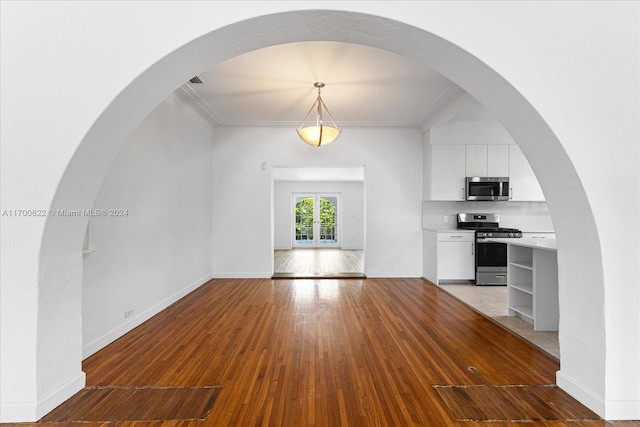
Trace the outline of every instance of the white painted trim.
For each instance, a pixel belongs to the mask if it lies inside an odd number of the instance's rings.
[[[83,346],[83,359],[85,359],[114,341],[157,314],[177,301],[201,286],[213,278],[213,275],[210,273],[193,282],[181,290],[177,292],[141,313],[119,326],[111,330],[102,336]]]
[[[273,166],[271,173],[272,181],[287,181],[322,182],[364,182],[364,165],[355,165],[353,166]]]
[[[406,272],[376,272],[370,273],[365,270],[364,274],[365,274],[367,278],[403,278],[418,279],[422,279],[422,273],[410,274]]]
[[[340,248],[343,250],[359,250],[364,251],[364,248],[359,245],[353,245],[345,244],[344,241]]]
[[[294,248],[290,245],[286,246],[287,245],[282,245],[274,248],[274,250],[291,250]]]
[[[228,279],[251,279],[255,278],[260,279],[264,278],[269,279],[272,277],[272,272],[216,272],[215,278]]]
[[[571,378],[568,377],[561,372],[563,371],[556,371],[556,384],[562,389],[568,393],[573,397],[593,411],[600,417],[604,418],[605,414],[605,403],[603,398],[594,394],[588,390],[580,383]]]
[[[607,421],[620,420],[640,420],[640,400],[606,400],[605,405],[606,409],[605,414],[605,418]]]
[[[11,402],[2,402],[0,405],[0,423],[29,422],[35,422],[54,409],[82,389],[83,389],[86,383],[86,374],[82,371],[74,377],[44,397],[39,401]]]
[[[32,401],[26,402],[1,402],[0,407],[0,423],[25,422],[35,422],[38,418],[36,414],[36,402]]]
[[[86,376],[84,372],[80,372],[79,374],[44,397],[37,403],[36,412],[37,418],[38,420],[68,399],[84,388],[86,383]]]
[[[181,87],[182,91],[176,90],[167,98],[175,102],[175,104],[185,112],[209,129],[215,131],[216,129],[216,124],[220,122],[211,112],[201,105],[201,102],[205,102],[199,96],[200,100],[194,98],[193,93],[191,88],[185,89],[186,84]],[[196,106],[193,105],[184,98],[188,97],[196,101]]]

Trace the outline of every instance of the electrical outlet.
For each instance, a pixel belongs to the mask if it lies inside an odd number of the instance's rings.
[[[128,318],[132,316],[134,312],[134,309],[132,308],[128,308],[130,309],[125,310],[125,315],[124,313],[125,318]]]
[[[446,215],[442,217],[443,224],[447,224],[449,220],[448,215],[447,217]]]

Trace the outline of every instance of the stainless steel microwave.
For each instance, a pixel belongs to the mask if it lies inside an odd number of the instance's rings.
[[[465,199],[472,201],[504,201],[509,200],[509,177],[466,177],[466,192]]]

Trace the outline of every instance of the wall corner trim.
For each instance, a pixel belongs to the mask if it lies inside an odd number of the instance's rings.
[[[620,420],[640,420],[640,400],[605,400],[605,418],[607,421]]]
[[[48,394],[38,401],[36,411],[37,419],[41,418],[52,410],[84,388],[86,383],[86,374],[82,371],[73,378]]]
[[[605,415],[605,403],[603,398],[592,393],[592,391],[585,389],[583,385],[571,378],[567,377],[561,370],[556,372],[556,384],[561,388],[597,414],[604,419]]]
[[[33,422],[37,421],[36,407],[37,405],[35,401],[27,401],[23,402],[2,402],[0,405],[0,423],[29,422]]]

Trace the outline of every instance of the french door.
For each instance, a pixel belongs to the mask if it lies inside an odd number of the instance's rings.
[[[333,193],[294,193],[293,198],[293,214],[294,222],[293,226],[294,248],[303,248],[340,247],[339,230],[339,207],[340,195]]]

